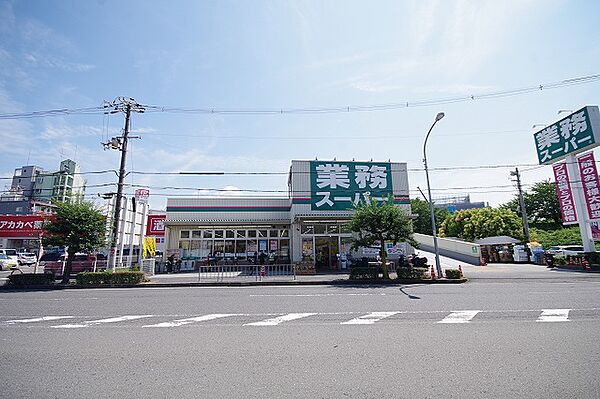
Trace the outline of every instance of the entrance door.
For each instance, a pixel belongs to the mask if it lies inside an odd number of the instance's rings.
[[[338,271],[338,260],[337,256],[339,252],[339,246],[338,237],[320,236],[315,236],[315,265],[317,271]]]

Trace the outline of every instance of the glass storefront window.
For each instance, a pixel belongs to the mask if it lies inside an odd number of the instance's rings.
[[[234,230],[226,230],[226,238],[234,238],[235,232]]]
[[[214,238],[216,239],[220,239],[224,238],[223,235],[223,230],[215,230],[214,233]]]
[[[235,242],[235,256],[240,259],[245,259],[246,257],[246,250],[247,248],[246,241],[242,240],[239,240]]]
[[[267,230],[258,230],[258,237],[267,237]]]
[[[269,233],[269,237],[276,238],[278,235],[278,230],[270,230]]]
[[[204,240],[202,241],[201,242],[201,257],[204,258],[208,258],[213,252],[213,241]]]
[[[237,230],[237,238],[245,238],[246,236],[246,231],[244,230]]]
[[[184,230],[180,232],[180,238],[184,238],[183,239],[191,237],[190,236],[190,231],[188,231]]]
[[[213,238],[213,231],[211,230],[204,230],[203,233],[203,237],[206,238]]]
[[[335,224],[330,224],[328,225],[327,226],[327,233],[330,234],[339,234],[340,228],[339,230],[339,225]]]
[[[248,241],[247,242],[247,252],[249,256],[253,256],[257,253],[258,249],[258,244],[257,240],[250,240]]]
[[[312,238],[303,238],[302,241],[302,260],[305,261],[314,261],[313,240]]]
[[[301,224],[301,234],[314,234],[314,226],[312,225]]]
[[[279,231],[280,235],[278,236],[283,237],[289,237],[289,230],[285,229],[283,229]]]
[[[224,241],[215,241],[214,244],[214,253],[220,255],[218,256],[223,256],[224,250],[224,245],[225,245]]]
[[[190,250],[188,254],[188,256],[192,257],[197,258],[201,257],[200,249],[201,245],[201,241],[197,240],[192,240],[190,243]]]
[[[314,227],[314,234],[325,234],[326,232],[326,225],[324,224],[316,224]]]
[[[253,238],[257,237],[257,233],[256,230],[248,230],[248,237]]]
[[[186,240],[180,240],[179,243],[179,249],[185,249],[185,250],[189,249],[190,245],[190,241]]]
[[[197,238],[197,239],[201,238],[201,231],[199,230],[196,230],[192,231],[192,238]]]
[[[225,243],[224,248],[224,252],[226,257],[234,257],[235,255],[235,241],[233,240],[226,240]]]

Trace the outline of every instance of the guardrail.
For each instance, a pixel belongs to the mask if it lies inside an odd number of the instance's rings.
[[[288,277],[293,280],[296,280],[296,274],[295,265],[291,264],[266,264],[264,265],[207,265],[199,266],[198,275],[198,282],[222,282],[226,280],[243,280],[248,279],[256,281],[263,281],[263,279],[274,277]]]

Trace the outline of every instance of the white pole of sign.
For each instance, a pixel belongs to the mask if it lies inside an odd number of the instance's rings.
[[[143,268],[142,269],[143,256],[142,251],[145,238],[147,219],[148,203],[146,202],[147,203],[143,203],[143,210],[140,231],[140,236],[138,258],[138,263],[141,271]]]
[[[573,199],[577,215],[583,246],[585,252],[595,252],[595,246],[590,225],[584,193],[583,182],[580,175],[578,162],[575,155],[567,155],[565,162],[566,162],[573,193]]]
[[[132,205],[131,219],[131,223],[129,241],[129,255],[127,258],[127,268],[131,268],[132,265],[133,253],[134,238],[137,218],[137,207],[139,206],[136,202],[136,208],[134,212],[133,207]]]
[[[127,197],[123,195],[123,199],[121,209],[121,217],[119,231],[119,254],[117,263],[119,267],[123,267],[123,259],[125,231],[125,224],[127,216],[128,210],[128,204]]]

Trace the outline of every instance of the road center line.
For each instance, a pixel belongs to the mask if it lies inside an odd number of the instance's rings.
[[[56,326],[52,326],[52,328],[61,329],[66,329],[83,328],[88,327],[94,325],[112,323],[139,319],[153,317],[153,315],[127,315],[123,316],[111,318],[96,320],[87,321],[83,323],[79,324],[68,324]]]
[[[348,321],[340,323],[346,325],[367,325],[372,324],[383,319],[394,315],[400,313],[398,310],[394,312],[374,312],[364,315],[363,315]]]
[[[442,320],[438,321],[438,323],[447,324],[464,323],[468,323],[481,311],[461,311],[453,312],[448,315]]]
[[[161,328],[176,327],[189,324],[196,322],[208,321],[217,319],[222,318],[234,316],[240,316],[243,314],[210,314],[206,315],[177,320],[175,320],[172,322],[166,322],[150,325],[145,325],[141,327],[145,328],[147,327],[154,328]]]
[[[269,319],[264,320],[262,321],[244,324],[244,326],[274,326],[283,323],[283,322],[295,320],[311,316],[318,313],[290,313],[288,314]]]
[[[569,321],[568,317],[571,309],[543,309],[541,314],[536,321],[539,322],[560,322]]]

